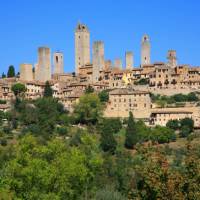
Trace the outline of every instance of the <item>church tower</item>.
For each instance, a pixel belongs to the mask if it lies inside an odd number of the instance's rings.
[[[144,35],[142,38],[141,49],[141,66],[143,66],[149,64],[150,64],[150,42],[149,37],[148,35]]]
[[[75,31],[75,70],[76,74],[79,74],[79,71],[80,67],[84,67],[86,64],[90,63],[90,33],[88,27],[86,25],[78,23],[78,24]]]

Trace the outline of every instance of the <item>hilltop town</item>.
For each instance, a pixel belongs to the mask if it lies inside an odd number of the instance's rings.
[[[141,63],[137,68],[134,64],[134,53],[129,51],[125,52],[125,67],[122,60],[118,58],[113,61],[109,60],[105,60],[104,49],[104,41],[95,41],[92,46],[92,60],[90,57],[90,32],[87,26],[79,23],[75,30],[75,73],[64,73],[64,56],[62,52],[53,52],[53,72],[51,61],[52,54],[49,47],[38,47],[38,59],[36,64],[22,63],[20,66],[20,71],[19,76],[10,78],[0,78],[0,99],[7,102],[4,104],[0,104],[0,110],[4,111],[9,110],[14,95],[11,89],[12,85],[19,82],[26,86],[25,98],[32,100],[42,97],[44,92],[45,83],[48,81],[53,89],[53,97],[57,98],[64,106],[68,111],[72,112],[74,104],[79,101],[79,98],[83,95],[86,88],[90,87],[94,88],[95,92],[99,92],[105,90],[109,92],[109,97],[104,114],[105,117],[118,117],[125,118],[129,116],[130,111],[136,119],[142,119],[147,125],[151,126],[160,125],[165,126],[169,120],[178,119],[182,119],[188,117],[193,119],[196,128],[200,128],[200,107],[197,101],[191,98],[182,102],[171,102],[163,103],[163,99],[169,98],[174,95],[178,94],[198,96],[200,85],[200,67],[196,67],[188,65],[180,64],[177,61],[176,50],[169,50],[167,53],[167,61],[151,63],[151,47],[149,35],[143,35],[141,42]]]

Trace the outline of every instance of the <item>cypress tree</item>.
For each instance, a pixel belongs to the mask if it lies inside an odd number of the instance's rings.
[[[52,97],[53,95],[53,91],[48,81],[45,83],[44,93],[44,97]]]
[[[100,145],[103,150],[103,151],[107,152],[111,152],[109,153],[114,154],[117,146],[117,143],[113,134],[113,130],[109,124],[110,123],[104,123],[103,128],[102,126],[101,134]]]
[[[125,146],[125,147],[129,149],[133,149],[136,144],[137,144],[138,140],[136,130],[136,126],[133,116],[132,112],[129,112],[129,117],[126,130]]]
[[[1,77],[4,78],[6,78],[6,76],[4,72],[3,72]]]
[[[10,65],[8,70],[7,75],[8,78],[15,77],[15,69],[13,65]]]

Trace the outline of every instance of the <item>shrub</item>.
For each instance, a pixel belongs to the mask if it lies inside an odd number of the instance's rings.
[[[68,129],[65,127],[57,127],[57,133],[62,136],[69,134],[68,133]]]
[[[3,146],[7,146],[7,140],[4,138],[3,137],[0,141],[0,144]]]

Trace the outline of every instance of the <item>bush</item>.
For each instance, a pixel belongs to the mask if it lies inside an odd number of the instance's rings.
[[[169,120],[166,125],[166,127],[167,127],[174,130],[178,130],[180,126],[179,122],[180,121],[176,119],[174,120]]]
[[[150,137],[153,142],[157,142],[161,144],[166,143],[170,143],[168,142],[174,141],[176,140],[176,136],[173,130],[167,127],[156,126],[153,130],[152,128],[152,131]]]
[[[194,127],[194,123],[193,119],[189,118],[185,118],[180,120],[181,127],[187,126],[189,128],[190,132],[192,132]]]
[[[0,144],[3,146],[7,146],[7,140],[4,138],[3,137],[0,141]]]
[[[183,137],[188,137],[190,135],[191,131],[189,127],[185,125],[186,126],[182,126],[180,132],[180,136]]]
[[[68,133],[68,129],[65,127],[57,127],[57,133],[62,136],[69,134]]]
[[[101,91],[98,95],[101,102],[108,102],[109,98],[109,94],[107,90],[102,90],[104,91]]]

